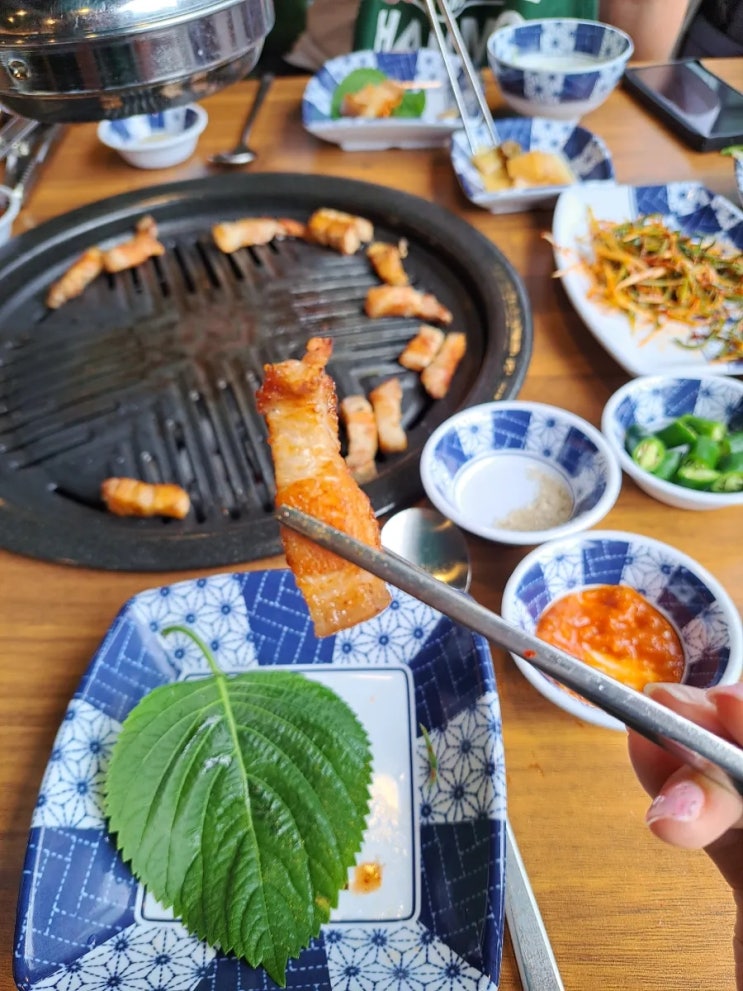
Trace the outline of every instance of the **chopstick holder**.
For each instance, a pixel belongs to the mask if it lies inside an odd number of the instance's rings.
[[[390,551],[380,551],[299,510],[285,506],[276,510],[276,518],[283,525],[402,590],[483,636],[492,643],[522,657],[543,673],[569,688],[728,790],[743,794],[743,750],[662,705],[534,636],[518,629],[465,594],[452,588]]]
[[[443,60],[472,155],[482,146],[482,142],[478,142],[471,118],[467,112],[466,104],[455,68],[451,64],[449,51],[436,7],[437,1],[447,26],[448,32],[455,50],[460,60],[469,84],[476,98],[482,119],[488,131],[492,147],[498,146],[499,142],[478,73],[470,57],[457,23],[448,6],[447,0],[425,0],[431,27]]]

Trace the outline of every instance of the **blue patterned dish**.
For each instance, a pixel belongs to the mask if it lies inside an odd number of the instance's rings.
[[[504,544],[532,545],[593,526],[609,512],[618,497],[622,478],[618,463],[601,433],[583,419],[557,407],[522,401],[498,401],[463,409],[440,425],[428,440],[421,455],[421,477],[427,496],[440,512],[470,532]],[[562,523],[550,519],[556,507],[562,510]]]
[[[614,169],[610,154],[603,141],[585,129],[569,122],[538,118],[503,118],[493,122],[498,143],[515,140],[524,151],[540,150],[561,155],[578,182],[614,180]],[[486,190],[481,174],[473,164],[469,142],[464,131],[457,131],[452,137],[451,154],[453,168],[464,193],[474,203],[496,214],[544,207],[554,203],[565,186],[549,186],[509,189],[495,192]],[[491,142],[485,126],[481,124],[474,128],[475,139],[487,148]]]
[[[743,504],[743,493],[717,493],[694,490],[660,479],[641,469],[626,452],[624,442],[627,429],[635,424],[651,431],[660,429],[679,416],[690,414],[731,424],[734,430],[743,430],[743,384],[735,379],[709,376],[665,377],[655,376],[634,378],[611,396],[604,409],[602,417],[602,430],[624,470],[642,490],[660,501],[677,508],[691,510],[713,510]]]
[[[100,991],[104,988],[234,991],[275,988],[264,972],[218,952],[188,934],[177,920],[149,900],[118,856],[101,816],[101,791],[104,769],[122,720],[139,699],[156,685],[205,674],[203,658],[186,637],[162,637],[159,631],[172,624],[187,624],[209,644],[224,672],[278,664],[297,665],[339,689],[352,678],[389,681],[396,727],[414,725],[397,757],[404,775],[399,792],[413,810],[414,836],[403,867],[415,874],[408,886],[409,902],[391,913],[367,901],[368,914],[343,910],[288,969],[288,988],[322,991],[361,986],[370,991],[417,991],[424,987],[455,987],[468,991],[496,990],[499,977],[503,927],[505,779],[498,699],[487,642],[403,593],[393,591],[393,603],[375,619],[332,637],[316,640],[303,601],[289,572],[279,570],[215,576],[150,590],[134,597],[115,619],[70,704],[53,748],[32,822],[17,916],[14,973],[17,984],[28,991]],[[372,735],[375,774],[385,745],[375,743],[374,717],[385,736],[390,702],[356,702],[349,698]],[[426,727],[438,762],[434,779],[421,726]],[[380,842],[393,823],[388,813],[377,836]],[[412,684],[412,711],[405,691]]]
[[[208,122],[207,112],[197,103],[156,113],[139,115],[129,118],[102,121],[97,128],[98,139],[105,145],[117,151],[126,162],[138,168],[147,169],[165,168],[183,162],[193,154],[200,136]]]
[[[706,373],[724,375],[743,374],[743,360],[715,362],[717,351],[714,344],[692,349],[681,347],[675,338],[688,339],[689,327],[670,323],[658,333],[648,334],[651,328],[633,327],[625,315],[588,298],[591,283],[588,273],[574,263],[587,250],[589,210],[598,220],[625,221],[657,213],[669,227],[709,238],[733,251],[743,252],[743,211],[727,199],[694,182],[680,182],[663,185],[643,186],[615,186],[611,184],[597,184],[569,187],[559,197],[554,211],[552,234],[555,247],[555,265],[564,271],[562,283],[573,305],[591,332],[619,364],[631,375]]]
[[[733,601],[718,581],[696,562],[676,549],[649,537],[614,531],[593,531],[542,545],[526,556],[514,570],[504,589],[502,612],[504,618],[522,630],[534,633],[538,617],[558,597],[586,586],[622,584],[634,588],[671,621],[681,639],[686,659],[683,683],[700,688],[732,683],[739,679],[743,662],[743,624]],[[521,672],[545,697],[570,713],[588,722],[614,729],[625,729],[620,722],[564,689],[520,657],[512,655]]]
[[[734,157],[734,168],[738,192],[738,196],[741,204],[743,205],[743,154],[738,153]]]
[[[489,37],[487,45],[488,62],[506,101],[519,113],[575,121],[601,104],[616,86],[633,51],[633,43],[627,34],[609,25],[593,21],[574,19],[549,18],[500,27]]]
[[[302,102],[302,118],[305,128],[316,137],[338,144],[346,151],[375,150],[391,148],[427,148],[445,144],[453,131],[462,125],[441,54],[432,49],[420,49],[413,52],[376,52],[368,50],[356,51],[328,61],[306,86]],[[360,68],[379,69],[392,79],[433,85],[425,90],[426,102],[421,118],[397,118],[369,119],[331,116],[331,104],[336,87],[353,71]],[[459,70],[460,86],[464,87]]]

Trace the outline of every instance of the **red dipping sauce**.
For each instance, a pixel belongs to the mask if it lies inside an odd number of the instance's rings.
[[[650,682],[679,682],[684,674],[685,661],[682,643],[672,624],[637,591],[627,586],[601,585],[570,593],[556,600],[539,617],[535,633],[539,638],[566,651],[621,682],[640,691]]]

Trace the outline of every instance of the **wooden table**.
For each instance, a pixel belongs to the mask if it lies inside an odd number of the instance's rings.
[[[702,853],[671,850],[653,838],[642,822],[647,801],[627,763],[625,735],[586,725],[545,701],[520,674],[508,656],[494,654],[503,713],[510,815],[569,991],[663,991],[691,987],[722,989],[732,987],[731,897]],[[108,573],[49,564],[0,551],[0,824],[2,859],[0,885],[2,961],[0,991],[10,991],[14,915],[29,822],[50,747],[71,694],[115,613],[129,596],[154,585],[188,577],[184,574]],[[535,348],[521,397],[559,404],[597,424],[605,401],[628,377],[590,336],[552,275],[551,249],[539,237],[551,222],[547,211],[495,217],[470,205],[459,192],[446,151],[349,154],[307,136],[299,123],[303,79],[279,79],[252,135],[259,157],[252,170],[313,172],[375,181],[426,197],[466,218],[504,251],[525,281],[534,312]],[[179,167],[155,173],[133,170],[96,141],[94,125],[79,125],[68,133],[18,221],[16,232],[92,200],[146,185],[208,174],[207,155],[234,142],[255,83],[241,83],[204,102],[211,118],[193,159]],[[621,91],[583,121],[611,148],[620,183],[697,179],[732,199],[736,197],[732,161],[719,155],[691,153]],[[604,522],[605,527],[642,532],[673,544],[711,570],[743,607],[743,562],[740,555],[741,512],[737,509],[700,514],[671,510],[652,500],[625,478],[619,502]],[[504,582],[527,549],[498,547],[472,537],[474,597],[498,611]],[[506,945],[501,985],[503,991],[521,987],[513,957]],[[731,83],[743,87],[743,62],[732,59],[715,66]],[[281,558],[248,566],[280,566]],[[489,94],[492,106],[499,101],[494,89]]]

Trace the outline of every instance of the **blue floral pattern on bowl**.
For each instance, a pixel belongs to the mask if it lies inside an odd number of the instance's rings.
[[[401,592],[393,592],[393,603],[376,618],[330,638],[316,639],[302,598],[289,571],[277,570],[201,578],[143,592],[126,604],[107,633],[67,710],[45,772],[31,828],[17,916],[14,969],[18,985],[32,990],[93,991],[116,986],[138,991],[167,987],[171,991],[270,989],[276,987],[263,972],[222,954],[187,933],[176,919],[154,922],[142,915],[139,886],[119,857],[103,820],[101,793],[106,764],[123,719],[140,698],[157,685],[207,673],[198,648],[185,636],[164,639],[159,631],[173,624],[189,625],[210,646],[222,671],[234,671],[279,664],[381,667],[407,665],[414,685],[415,727],[426,726],[438,764],[435,779],[430,774],[430,756],[423,735],[414,740],[420,841],[420,904],[417,918],[399,922],[329,924],[288,969],[288,988],[324,991],[356,987],[361,973],[367,991],[418,991],[422,987],[456,987],[469,991],[496,990],[499,977],[503,929],[505,778],[499,704],[487,642]]]
[[[554,600],[567,593],[587,586],[623,584],[634,588],[671,621],[680,637],[686,658],[684,683],[695,687],[709,687],[738,680],[743,659],[743,625],[734,604],[723,588],[705,569],[673,547],[644,536],[613,531],[594,531],[545,544],[529,554],[514,571],[504,590],[503,616],[522,630],[534,633],[539,616]],[[536,688],[557,704],[586,720],[613,728],[622,728],[618,721],[564,690],[521,658],[513,655],[518,666]]]
[[[568,412],[548,405],[518,401],[486,403],[460,411],[439,427],[425,445],[421,461],[421,473],[426,495],[440,511],[464,528],[487,538],[509,543],[534,543],[591,526],[607,513],[618,497],[621,473],[615,459],[600,433],[588,423]],[[464,474],[479,462],[495,459],[505,454],[523,455],[527,465],[545,466],[565,482],[572,497],[572,514],[567,522],[548,531],[504,531],[494,523],[487,525],[467,516],[462,504],[462,481]]]
[[[516,141],[524,151],[538,150],[558,154],[564,158],[578,182],[599,181],[613,181],[614,169],[610,153],[602,140],[586,129],[568,122],[544,118],[504,118],[493,121],[497,143]],[[553,203],[565,186],[549,186],[489,191],[485,188],[481,174],[473,163],[469,141],[464,131],[458,131],[452,136],[451,155],[453,168],[464,194],[473,202],[495,213],[513,212],[525,209],[543,208]],[[479,147],[488,148],[492,141],[484,124],[479,124],[471,128]]]
[[[576,120],[602,103],[616,86],[633,51],[633,46],[629,36],[609,25],[574,19],[549,18],[503,27],[490,36],[487,49],[489,64],[505,98],[518,112]],[[525,56],[543,56],[545,61],[542,67],[522,67],[519,63]],[[559,59],[574,57],[562,69]]]
[[[310,80],[305,89],[302,102],[302,120],[306,129],[317,137],[339,144],[346,150],[367,150],[391,148],[426,148],[445,144],[451,134],[461,123],[455,100],[441,54],[434,49],[420,49],[413,52],[379,52],[364,50],[349,53],[331,60]],[[393,80],[427,84],[425,108],[420,118],[335,118],[331,116],[333,95],[338,85],[353,71],[362,68],[378,69]],[[467,92],[461,67],[455,59],[461,89]]]
[[[115,136],[124,144],[140,142],[144,140],[162,137],[179,135],[194,128],[200,119],[194,107],[178,107],[159,112],[114,120],[110,120],[110,134]]]

